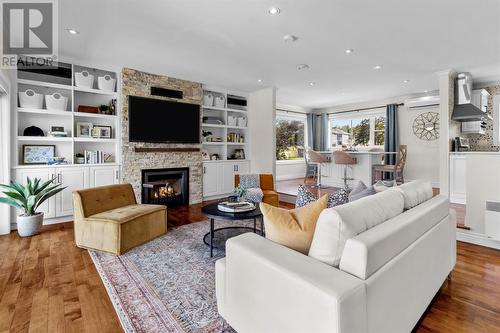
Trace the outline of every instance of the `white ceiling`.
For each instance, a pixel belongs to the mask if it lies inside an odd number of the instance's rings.
[[[471,71],[476,81],[500,80],[500,0],[420,0],[416,1],[396,0],[275,0],[83,0],[59,0],[60,55],[87,64],[110,64],[121,67],[125,66],[238,90],[251,91],[267,86],[277,86],[279,103],[308,107],[320,107],[372,100],[438,89],[436,71],[451,69]],[[285,43],[282,38],[286,33],[300,37],[296,43]],[[271,16],[266,12],[273,4],[281,9],[281,15]],[[307,71],[298,71],[295,66],[300,63],[308,63],[312,68]],[[66,28],[76,28],[81,34],[73,36],[66,32]],[[356,51],[347,57],[343,51],[350,47]],[[379,72],[372,69],[376,63],[385,66]],[[411,81],[407,84],[402,83],[406,79]]]

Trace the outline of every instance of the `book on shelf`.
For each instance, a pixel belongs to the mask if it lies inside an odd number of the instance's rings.
[[[111,162],[111,159],[112,155],[108,153],[106,153],[102,151],[89,151],[85,150],[84,152],[85,164],[96,164],[107,163]]]

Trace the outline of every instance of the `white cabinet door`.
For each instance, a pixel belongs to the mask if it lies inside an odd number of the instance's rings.
[[[16,170],[15,174],[15,178],[16,182],[20,183],[25,185],[27,181],[27,177],[31,178],[29,179],[39,178],[43,181],[46,181],[55,177],[55,170],[52,168],[35,168],[31,169],[20,169]],[[44,213],[44,218],[52,218],[56,216],[55,209],[55,198],[53,197],[47,200],[39,207],[38,211]]]
[[[204,197],[216,195],[218,194],[220,186],[219,173],[218,168],[219,170],[220,164],[218,163],[203,163],[203,195]]]
[[[242,162],[234,162],[235,166],[235,173],[241,174],[245,174],[250,172],[250,166],[248,161],[244,161]]]
[[[221,194],[227,194],[233,192],[234,188],[234,176],[236,172],[236,167],[234,163],[228,162],[222,165],[222,182]]]
[[[460,155],[451,155],[450,160],[450,201],[454,203],[466,204],[466,155]]]
[[[95,187],[108,185],[119,184],[119,166],[97,166],[95,167],[89,167],[89,187]]]
[[[78,190],[84,189],[89,187],[89,167],[73,167],[71,168],[56,168],[55,170],[58,182],[61,182],[66,188],[55,196],[56,204],[56,216],[67,216],[73,214],[73,205],[72,192]]]

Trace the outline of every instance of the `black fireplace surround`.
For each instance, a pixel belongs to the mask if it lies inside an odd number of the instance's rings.
[[[142,204],[157,204],[169,206],[175,206],[189,203],[189,168],[166,168],[164,169],[153,169],[141,170],[142,176]]]

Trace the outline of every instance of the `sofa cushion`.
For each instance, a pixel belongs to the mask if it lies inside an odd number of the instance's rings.
[[[404,199],[401,192],[391,189],[378,194],[363,198],[334,208],[326,209],[322,212],[317,222],[311,246],[309,252],[309,256],[335,267],[339,265],[345,243],[349,239],[389,219],[402,213],[404,205]]]
[[[373,186],[375,192],[380,193],[378,192],[382,192],[397,185],[395,181],[391,180],[378,180]]]
[[[317,197],[312,193],[303,185],[299,185],[297,194],[296,199],[295,207],[297,208],[302,207],[313,202],[317,200]],[[348,202],[349,192],[344,189],[340,189],[328,194],[328,198],[327,207],[329,208],[343,204]]]
[[[88,217],[90,219],[97,221],[101,221],[119,223],[119,224],[124,223],[142,216],[163,210],[166,210],[166,206],[160,205],[156,205],[136,204],[134,205],[129,205],[117,208],[96,214]]]
[[[429,181],[418,180],[403,184],[396,188],[402,191],[404,197],[405,205],[405,209],[410,209],[428,200],[433,197],[433,191],[431,183]]]
[[[421,204],[414,208],[409,210],[354,237],[346,241],[339,268],[344,271],[356,276],[362,279],[366,279],[405,249],[442,220],[449,215],[449,203],[446,196],[438,196]]]
[[[358,182],[358,183],[352,190],[349,194],[348,201],[351,202],[362,198],[368,196],[372,195],[376,193],[372,185],[368,187],[361,181]]]
[[[265,203],[260,203],[260,208],[263,214],[266,236],[270,240],[305,254],[308,252],[316,225],[317,220],[322,210],[326,208],[327,202],[327,197],[326,195],[316,201],[303,207],[291,210],[287,210],[271,206]]]

